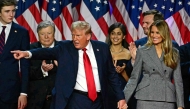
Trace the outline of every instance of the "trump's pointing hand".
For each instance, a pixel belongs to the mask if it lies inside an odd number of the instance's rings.
[[[14,58],[19,60],[20,59],[25,57],[29,57],[29,53],[26,51],[14,50],[16,51],[11,51],[11,53],[13,53]]]

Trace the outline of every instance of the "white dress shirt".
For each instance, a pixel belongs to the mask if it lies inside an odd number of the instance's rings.
[[[78,71],[76,80],[76,84],[74,88],[74,89],[86,92],[88,92],[86,78],[84,66],[83,57],[83,52],[82,50],[78,50],[79,54],[79,56]],[[94,77],[96,89],[97,92],[100,92],[101,90],[99,77],[97,64],[93,49],[91,44],[90,41],[86,47],[87,51],[86,49],[86,52],[90,60],[91,64]]]
[[[5,31],[5,44],[6,44],[10,31],[12,24],[13,23],[11,23],[4,25],[0,22],[0,34],[2,31],[3,27],[1,26],[6,26]],[[16,29],[15,32],[17,32]]]
[[[42,66],[41,65],[41,69],[44,77],[48,76],[48,72],[43,70]],[[54,41],[49,47],[49,48],[53,48],[54,46]],[[41,43],[42,48],[46,48],[42,45]]]

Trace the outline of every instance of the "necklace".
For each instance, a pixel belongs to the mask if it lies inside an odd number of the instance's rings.
[[[124,47],[122,45],[122,49],[121,47],[120,51],[115,52],[115,51],[111,49],[113,48],[110,48],[111,53],[121,53],[123,51]]]

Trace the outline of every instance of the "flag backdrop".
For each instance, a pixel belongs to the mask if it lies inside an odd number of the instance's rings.
[[[190,41],[190,0],[17,0],[18,2],[16,13],[14,21],[23,26],[29,30],[30,38],[31,43],[38,41],[38,36],[36,30],[38,24],[43,20],[48,20],[54,22],[56,26],[56,30],[55,35],[56,40],[71,40],[71,34],[70,27],[72,22],[79,20],[84,20],[90,23],[92,28],[93,33],[92,35],[92,39],[95,40],[105,41],[106,37],[108,33],[108,27],[115,22],[120,22],[127,26],[127,33],[128,33],[126,38],[127,42],[134,41],[143,37],[145,37],[142,27],[142,13],[150,9],[156,9],[162,12],[164,15],[165,20],[168,24],[170,28],[171,36],[180,46]]]

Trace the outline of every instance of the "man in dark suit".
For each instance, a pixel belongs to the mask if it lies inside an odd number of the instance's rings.
[[[183,80],[184,90],[184,99],[185,109],[190,109],[190,43],[186,43],[188,44],[181,45],[179,49],[180,54],[181,70]]]
[[[144,32],[145,35],[148,35],[149,28],[154,21],[159,20],[164,20],[164,15],[159,11],[153,9],[151,10],[145,11],[143,14],[143,18],[142,25]],[[142,46],[147,43],[148,37],[146,36],[136,41],[135,42],[136,47]],[[179,45],[173,40],[172,39],[173,46],[177,48],[178,49],[179,49]]]
[[[36,49],[28,51],[11,51],[16,59],[21,59],[19,58],[27,57],[33,59],[56,59],[58,62],[58,69],[56,77],[55,87],[54,91],[55,97],[52,105],[52,109],[107,109],[108,104],[106,102],[108,99],[108,84],[112,84],[111,85],[116,95],[118,102],[118,109],[126,109],[127,106],[124,97],[123,91],[119,88],[118,77],[113,64],[109,46],[103,42],[90,40],[92,32],[89,23],[82,21],[77,21],[72,23],[71,27],[72,35],[72,41],[63,41],[59,43],[57,47],[45,49],[45,48],[40,49]],[[88,78],[90,74],[91,76],[90,80],[93,80],[92,85],[89,85]],[[88,72],[85,72],[87,68],[85,66],[90,64],[91,62],[91,66]],[[86,61],[90,62],[87,64],[86,63]],[[93,89],[91,86],[94,86]],[[89,89],[90,86],[92,89]],[[90,57],[89,59],[86,57]]]
[[[53,60],[31,60],[31,62],[29,76],[30,82],[29,80],[29,85],[28,100],[27,109],[49,109],[52,99],[51,101],[52,95],[51,97],[51,92],[54,86],[56,73],[57,71],[57,61]],[[41,22],[40,22],[37,28],[37,30],[39,41],[31,44],[30,47],[30,49],[43,48],[53,48],[59,42],[55,41],[54,33],[55,34],[55,24],[49,21],[43,21]]]
[[[29,63],[27,59],[24,59],[24,58],[19,61],[15,59],[12,55],[10,51],[19,49],[22,50],[28,50],[30,42],[29,38],[29,34],[27,30],[19,25],[13,22],[14,14],[15,16],[16,5],[16,1],[14,0],[0,0],[0,44],[0,73],[0,109],[22,109],[26,106],[27,102],[27,97],[28,77]],[[19,66],[21,71],[19,74]]]

